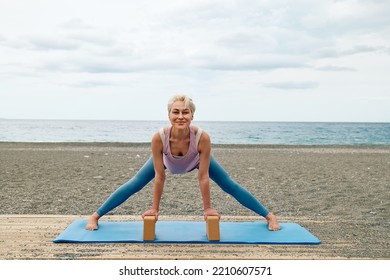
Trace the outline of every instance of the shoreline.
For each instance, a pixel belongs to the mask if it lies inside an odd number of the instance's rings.
[[[362,145],[330,144],[215,144],[211,143],[212,148],[255,148],[253,149],[262,148],[341,148],[362,149],[366,148],[373,149],[390,149],[390,145]],[[0,146],[18,145],[39,146],[87,146],[110,147],[150,147],[151,143],[149,142],[51,142],[11,141],[0,141]]]

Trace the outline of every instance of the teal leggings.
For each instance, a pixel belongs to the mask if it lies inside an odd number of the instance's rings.
[[[222,190],[231,195],[240,203],[244,206],[265,218],[269,212],[251,193],[230,178],[229,174],[223,169],[213,156],[211,156],[209,171],[209,176]],[[132,195],[139,191],[149,183],[155,176],[153,161],[151,156],[146,163],[141,168],[134,177],[114,191],[111,196],[107,199],[97,211],[100,217],[104,215],[127,200]]]

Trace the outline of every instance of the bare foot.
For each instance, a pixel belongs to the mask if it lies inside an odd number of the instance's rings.
[[[271,213],[270,213],[264,218],[266,218],[268,225],[268,229],[271,231],[276,231],[280,230],[280,226],[277,220],[276,216],[275,216]]]
[[[94,215],[93,213],[88,220],[88,222],[86,226],[86,229],[89,230],[97,230],[98,228],[98,221],[100,217],[95,211]]]

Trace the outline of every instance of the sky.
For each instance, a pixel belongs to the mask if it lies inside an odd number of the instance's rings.
[[[96,0],[0,0],[0,118],[18,119],[167,120],[167,102],[173,94],[186,94],[192,97],[196,105],[195,121],[227,121],[390,122],[390,0],[303,0],[285,1],[243,0],[236,1],[226,0],[170,0],[158,1],[114,0],[110,1]]]

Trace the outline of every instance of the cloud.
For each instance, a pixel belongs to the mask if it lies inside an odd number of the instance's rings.
[[[339,66],[330,65],[326,65],[326,66],[317,67],[315,68],[316,70],[325,71],[338,71],[342,72],[347,71],[358,71],[355,68]]]
[[[376,47],[364,45],[357,45],[349,49],[345,50],[339,52],[340,55],[352,55],[359,54],[363,53],[374,52],[382,50],[382,47]]]
[[[304,90],[317,88],[319,84],[316,82],[309,81],[305,81],[303,82],[287,82],[267,83],[263,83],[263,86],[269,88],[273,88],[285,90]]]
[[[212,59],[209,60],[202,65],[201,64],[201,68],[212,70],[227,71],[263,71],[280,69],[297,68],[302,68],[306,67],[305,63],[286,57],[277,57],[273,58],[270,54],[270,58],[264,57],[249,59],[244,57],[240,58]]]
[[[54,50],[65,50],[72,51],[83,48],[97,47],[100,48],[108,48],[114,45],[115,41],[111,36],[100,30],[76,31],[63,33],[61,30],[56,30],[55,34],[44,36],[41,35],[31,36],[28,38],[26,40],[33,49],[41,51]]]
[[[75,50],[79,48],[80,48],[81,44],[78,42],[73,40],[69,40],[61,38],[47,37],[37,37],[33,38],[30,38],[28,41],[32,46],[34,49],[43,51],[52,50]]]
[[[57,25],[59,28],[77,30],[87,29],[91,29],[95,28],[93,26],[86,23],[83,19],[77,18],[73,18]]]
[[[101,81],[95,80],[87,80],[85,81],[78,81],[71,83],[61,83],[60,85],[75,87],[82,88],[88,88],[105,87],[109,87],[116,86],[120,85],[118,83]]]
[[[313,57],[316,58],[340,58],[342,57],[356,55],[368,53],[382,52],[386,52],[386,47],[380,46],[378,46],[356,45],[348,48],[341,48],[335,45],[335,46],[330,47],[320,48],[313,52]]]
[[[332,18],[334,5],[325,2],[318,5],[310,1],[298,0],[295,5],[287,5],[258,1],[198,1],[182,3],[173,2],[164,7],[164,12],[159,12],[157,8],[144,7],[138,12],[149,21],[134,21],[129,17],[126,26],[112,25],[112,26],[92,24],[86,19],[74,17],[55,25],[51,34],[35,34],[23,39],[9,41],[7,46],[39,51],[63,51],[64,58],[54,57],[51,65],[62,64],[67,66],[56,68],[71,71],[78,71],[92,73],[126,73],[149,70],[170,71],[174,69],[198,69],[222,71],[265,71],[269,70],[303,68],[319,59],[331,57],[338,57],[376,51],[380,48],[366,45],[344,46],[342,50],[333,39],[334,24],[342,20],[349,20],[352,15],[346,11],[338,12],[333,22]],[[348,68],[337,68],[323,67],[316,70],[329,71],[348,71]],[[348,0],[342,5],[348,5]],[[345,13],[347,18],[341,18]],[[65,65],[62,60],[68,60]],[[371,9],[373,14],[377,11]],[[357,12],[360,16],[361,9]],[[359,29],[358,25],[353,29]]]
[[[108,63],[91,62],[87,63],[83,62],[78,63],[80,64],[74,66],[76,67],[73,69],[79,72],[94,73],[98,74],[99,73],[128,73],[148,70],[148,68],[144,65],[140,66],[140,65],[135,66],[135,65],[128,64],[130,65],[124,65],[114,64],[107,62]]]
[[[227,94],[235,95],[239,91],[252,100],[259,91],[315,90],[316,98],[332,99],[330,91],[339,98],[348,94],[365,96],[375,89],[378,93],[389,92],[388,80],[385,76],[388,70],[390,11],[390,2],[375,0],[315,1],[309,0],[279,1],[240,0],[146,1],[117,1],[115,5],[90,1],[49,1],[37,6],[30,1],[25,0],[23,11],[12,0],[0,10],[0,64],[1,84],[8,83],[10,91],[23,85],[23,81],[34,82],[37,86],[44,85],[41,90],[56,95],[58,86],[74,86],[74,92],[94,91],[109,92],[126,91],[126,86],[141,95],[146,91],[183,91],[226,98]],[[12,16],[19,10],[21,14],[17,17]],[[280,94],[269,98],[279,99]]]
[[[115,40],[114,38],[115,34],[109,33],[113,31],[105,28],[98,27],[87,23],[81,19],[74,18],[61,24],[57,25],[57,30],[64,35],[63,35],[66,39],[71,40],[77,41],[83,44],[89,44],[98,46],[107,47],[111,46],[115,44]]]

